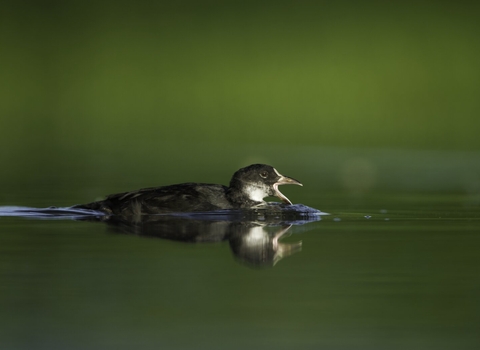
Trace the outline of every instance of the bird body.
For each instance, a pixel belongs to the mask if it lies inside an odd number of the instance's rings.
[[[301,185],[301,183],[291,178],[282,175],[273,167],[262,164],[254,164],[239,170],[234,174],[228,187],[223,185],[202,183],[185,183],[158,187],[146,188],[134,191],[108,195],[105,200],[74,206],[74,208],[97,210],[110,215],[132,216],[178,212],[205,212],[226,209],[237,209],[252,208],[264,204],[263,198],[270,196],[276,196],[286,203],[292,204],[278,189],[278,185],[291,184]]]

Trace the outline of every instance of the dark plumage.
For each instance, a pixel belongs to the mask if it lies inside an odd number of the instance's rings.
[[[278,185],[289,184],[302,185],[298,181],[280,174],[273,167],[262,164],[254,164],[239,170],[234,174],[228,187],[223,185],[199,183],[185,183],[159,187],[142,189],[135,191],[109,195],[105,200],[74,206],[74,208],[98,210],[111,215],[134,216],[148,214],[153,214],[177,212],[204,212],[223,209],[233,209],[252,208],[264,204],[263,198],[270,196],[276,196],[286,203],[292,204],[278,189]]]

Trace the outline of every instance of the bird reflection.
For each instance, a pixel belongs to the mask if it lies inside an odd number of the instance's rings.
[[[276,227],[275,232],[269,232],[264,225],[252,226],[245,224],[241,229],[231,233],[229,240],[231,249],[234,255],[239,262],[255,267],[272,267],[280,260],[293,254],[301,251],[303,242],[299,241],[294,243],[284,243],[279,241],[282,237],[286,236],[292,225]]]
[[[228,241],[236,260],[251,267],[272,267],[284,258],[301,251],[302,247],[302,242],[288,243],[281,242],[281,239],[291,233],[292,227],[301,225],[320,220],[321,215],[329,215],[316,209],[310,208],[300,204],[290,205],[275,203],[270,203],[263,206],[247,210],[222,210],[218,211],[160,215],[106,215],[101,212],[71,207],[67,208],[50,207],[45,209],[22,207],[0,207],[0,216],[17,216],[41,219],[69,219],[79,221],[93,221],[105,223],[111,232],[195,243],[221,242]]]
[[[113,232],[166,239],[185,242],[200,243],[228,241],[232,252],[238,262],[249,266],[258,268],[273,267],[282,259],[302,251],[302,242],[287,243],[281,242],[281,239],[289,235],[289,232],[293,225],[300,225],[310,221],[320,220],[318,216],[309,220],[304,217],[300,220],[289,220],[279,217],[275,218],[261,217],[261,220],[247,220],[243,217],[229,217],[227,221],[224,217],[218,217],[195,215],[195,217],[154,215],[143,216],[141,220],[129,220],[119,217],[107,217],[104,221]]]

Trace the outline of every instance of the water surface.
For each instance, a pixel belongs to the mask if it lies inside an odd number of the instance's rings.
[[[115,229],[103,222],[0,217],[0,270],[2,283],[0,289],[0,335],[4,349],[55,348],[85,349],[174,348],[193,349],[254,348],[405,349],[473,349],[479,346],[480,309],[478,269],[480,265],[480,219],[478,203],[468,197],[459,195],[385,194],[355,196],[336,193],[317,198],[310,196],[307,204],[331,213],[314,221],[290,226],[284,223],[268,225],[252,223],[246,231],[256,231],[255,237],[272,237],[284,231],[277,241],[289,248],[291,253],[267,264],[246,261],[228,239],[214,239],[207,242],[195,243]]]

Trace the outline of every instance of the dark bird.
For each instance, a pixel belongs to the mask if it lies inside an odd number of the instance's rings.
[[[228,187],[217,184],[193,183],[185,183],[166,186],[142,189],[135,191],[109,195],[103,200],[71,207],[77,209],[88,209],[100,211],[110,215],[133,216],[152,214],[183,212],[205,212],[224,209],[245,209],[258,207],[265,204],[264,197],[275,196],[291,206],[291,201],[278,190],[278,186],[286,184],[303,185],[298,181],[289,177],[281,175],[276,169],[268,165],[260,164],[254,164],[241,169],[235,172]]]

